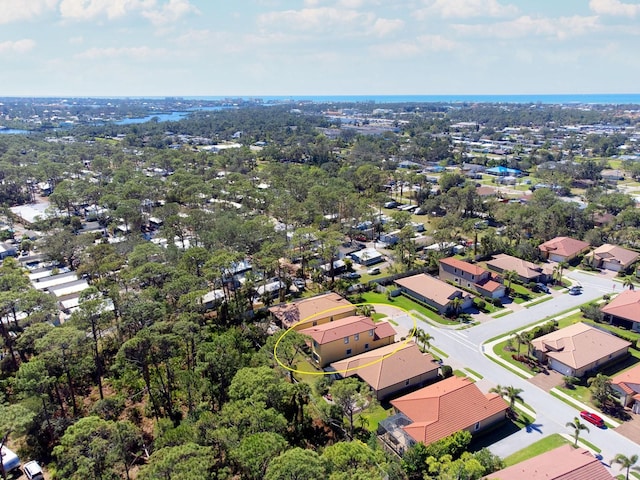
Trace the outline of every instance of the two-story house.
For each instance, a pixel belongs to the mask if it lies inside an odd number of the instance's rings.
[[[494,278],[490,271],[483,268],[478,265],[469,263],[456,258],[451,257],[440,260],[439,277],[442,281],[450,281],[462,287],[473,290],[486,297],[495,298],[500,298],[506,295],[505,286]]]
[[[333,362],[357,355],[364,352],[394,343],[396,332],[388,322],[375,323],[371,318],[364,316],[350,316],[335,321],[303,329],[300,333],[309,337],[313,360],[322,368]]]

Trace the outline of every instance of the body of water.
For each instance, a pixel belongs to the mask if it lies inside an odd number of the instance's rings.
[[[172,112],[168,113],[160,113],[148,115],[144,117],[136,118],[127,118],[114,122],[117,125],[125,125],[145,123],[155,118],[159,122],[174,121],[178,121],[189,114],[189,112]]]
[[[17,129],[0,129],[0,134],[27,134],[31,132],[27,130]]]
[[[351,103],[360,102],[387,103],[522,103],[561,104],[640,104],[640,94],[523,94],[521,95],[312,95],[304,96],[300,95],[290,96],[229,96],[183,97],[190,99],[198,99],[219,101],[231,98],[258,99],[268,102],[309,101],[318,103],[345,102]]]

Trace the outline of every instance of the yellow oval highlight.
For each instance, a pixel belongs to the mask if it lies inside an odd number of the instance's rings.
[[[329,375],[337,373],[343,374],[376,364],[393,355],[403,348],[411,339],[415,337],[417,330],[417,318],[404,308],[398,307],[393,305],[377,303],[362,303],[358,304],[354,304],[355,307],[367,305],[371,305],[375,307],[377,305],[394,308],[403,312],[413,319],[413,328],[404,342],[398,342],[398,347],[392,352],[366,364],[360,365],[356,367],[337,371],[326,372],[322,371],[318,372],[313,372],[303,371],[289,367],[281,362],[277,354],[278,346],[281,340],[299,324],[306,323],[315,318],[335,310],[343,310],[345,306],[340,306],[325,310],[305,318],[297,322],[289,328],[279,337],[274,346],[274,358],[281,367],[292,372],[307,375]]]

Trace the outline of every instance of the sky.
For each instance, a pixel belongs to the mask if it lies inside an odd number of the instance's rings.
[[[640,0],[0,0],[0,96],[151,96],[464,95],[640,93]]]

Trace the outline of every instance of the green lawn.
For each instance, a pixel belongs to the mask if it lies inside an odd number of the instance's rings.
[[[509,351],[505,350],[505,348],[509,342],[509,338],[511,335],[505,340],[499,343],[494,346],[494,353],[500,357],[508,363],[520,369],[529,372],[531,375],[535,374],[527,365],[517,361],[512,358],[512,355],[517,354],[517,351]],[[520,348],[520,354],[526,354],[526,348],[523,344]],[[517,342],[513,342],[516,344],[514,346],[517,350]]]
[[[483,379],[483,376],[471,369],[466,367],[463,369],[470,373],[474,376],[479,379]]]
[[[354,425],[360,425],[359,418],[363,417],[367,420],[364,424],[364,428],[371,432],[376,432],[379,422],[383,420],[389,416],[392,412],[392,406],[387,409],[383,408],[380,404],[376,404],[374,407],[370,407],[366,409],[360,414],[354,416]]]
[[[530,308],[531,307],[550,300],[554,297],[548,296],[547,297],[541,298],[534,301],[526,305],[526,308]]]
[[[510,314],[515,313],[511,310],[507,310],[505,311],[500,313],[492,316],[494,318],[500,318]]]
[[[559,434],[552,434],[534,443],[523,449],[518,451],[504,459],[504,461],[507,466],[511,466],[546,452],[563,445],[570,443]]]
[[[421,305],[402,295],[390,299],[389,300],[385,294],[374,292],[364,292],[362,297],[366,303],[376,303],[385,304],[401,308],[409,312],[414,310],[426,317],[438,323],[448,325],[456,325],[461,322],[452,321],[440,316],[435,312]]]

